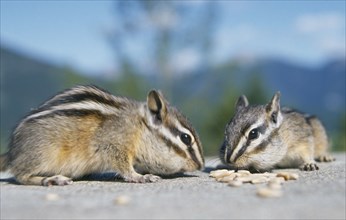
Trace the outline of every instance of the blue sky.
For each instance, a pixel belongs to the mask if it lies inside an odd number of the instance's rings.
[[[213,34],[215,49],[213,55],[215,63],[233,59],[255,59],[259,57],[277,57],[310,65],[321,65],[331,57],[345,57],[345,1],[219,1],[220,8],[217,28]],[[115,67],[114,54],[104,34],[112,29],[115,17],[111,1],[13,1],[1,0],[1,44],[8,46],[54,63],[70,65],[85,72],[112,71]],[[199,61],[198,53],[189,47],[177,56],[176,62],[184,61],[188,67],[198,65]],[[197,7],[205,1],[190,1],[186,3],[191,7]],[[181,21],[177,20],[176,25]]]

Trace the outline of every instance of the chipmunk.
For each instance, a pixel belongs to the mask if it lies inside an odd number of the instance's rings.
[[[19,183],[33,185],[66,185],[71,184],[72,180],[91,173],[114,170],[128,182],[155,182],[160,179],[159,175],[164,175],[200,169],[204,166],[204,161],[201,142],[196,132],[188,120],[175,108],[170,106],[160,91],[153,90],[148,93],[146,102],[139,102],[123,97],[117,97],[95,86],[77,86],[59,93],[41,105],[38,109],[34,110],[19,123],[12,134],[9,146],[9,151],[0,157],[1,172],[8,168]]]
[[[226,125],[224,141],[220,150],[220,158],[223,163],[237,168],[254,169],[258,171],[262,171],[269,170],[273,168],[293,168],[298,167],[302,170],[310,171],[319,169],[315,161],[324,162],[334,161],[334,158],[327,154],[328,140],[326,132],[320,120],[315,117],[287,108],[280,108],[280,92],[277,92],[268,104],[264,105],[250,105],[245,95],[240,96],[236,104],[235,114],[228,124]]]

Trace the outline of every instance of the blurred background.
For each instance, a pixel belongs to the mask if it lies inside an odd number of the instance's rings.
[[[57,92],[77,84],[94,84],[104,88],[116,95],[127,96],[144,101],[149,89],[156,88],[161,90],[172,105],[177,106],[191,121],[201,138],[206,155],[217,155],[223,136],[225,126],[232,116],[236,100],[242,94],[246,94],[250,102],[258,104],[268,102],[276,90],[282,91],[281,103],[315,115],[321,118],[327,128],[334,151],[345,151],[345,10],[345,1],[148,1],[11,1],[1,0],[1,153],[5,152],[11,132],[22,117]]]

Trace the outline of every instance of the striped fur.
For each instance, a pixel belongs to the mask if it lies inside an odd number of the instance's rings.
[[[66,178],[53,179],[54,175],[62,175],[72,178],[77,178],[91,172],[101,172],[107,170],[113,170],[119,173],[126,181],[137,182],[148,182],[158,180],[153,174],[169,174],[200,169],[204,166],[204,161],[201,143],[196,132],[186,117],[168,103],[160,92],[153,90],[148,95],[147,102],[139,102],[122,97],[115,96],[95,86],[75,86],[56,95],[34,110],[19,123],[12,135],[10,146],[8,166],[20,182],[24,184],[55,184],[66,183]],[[185,144],[182,136],[189,137],[192,143]]]
[[[268,104],[264,105],[250,105],[245,96],[239,97],[236,108],[236,113],[227,125],[225,133],[225,139],[220,150],[220,158],[223,163],[240,168],[253,168],[257,170],[266,170],[271,169],[277,166],[284,167],[299,167],[305,170],[313,170],[318,168],[313,158],[324,161],[330,161],[334,159],[326,154],[328,143],[326,133],[323,126],[317,118],[288,108],[280,109],[280,93],[276,93]]]

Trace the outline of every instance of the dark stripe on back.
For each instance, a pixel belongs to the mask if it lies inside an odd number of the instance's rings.
[[[71,89],[65,91],[55,96],[47,101],[38,108],[31,111],[25,118],[30,117],[30,116],[44,111],[49,110],[53,107],[56,106],[67,104],[77,103],[85,101],[89,101],[105,105],[119,109],[123,108],[125,103],[117,101],[118,100],[113,99],[111,94],[106,91],[99,88],[95,86],[83,86],[79,87],[75,87]],[[69,110],[53,110],[51,114],[42,116],[39,116],[39,118],[46,117],[51,117],[52,114],[55,114],[69,116],[82,116],[90,114],[94,114],[97,111],[99,115],[101,113],[96,110],[84,110],[73,109]],[[102,96],[93,92],[94,89],[101,93],[105,93]],[[83,89],[83,91],[76,91],[77,88]],[[67,94],[75,92],[75,94]],[[86,112],[90,111],[90,113]],[[90,91],[87,90],[90,89]]]
[[[305,113],[296,109],[287,107],[283,107],[281,110],[281,112],[287,114],[296,113],[304,115]]]
[[[305,120],[307,123],[308,124],[311,126],[311,120],[318,118],[317,117],[313,115],[304,115]]]
[[[282,111],[283,113],[288,114],[295,113],[299,114],[303,116],[307,124],[308,123],[310,125],[311,125],[311,121],[312,119],[316,119],[317,117],[314,115],[310,115],[298,110],[289,108],[284,108]]]
[[[111,106],[117,108],[121,108],[122,104],[110,98],[107,98],[91,92],[87,91],[86,91],[82,93],[72,94],[67,94],[57,98],[48,101],[42,106],[45,110],[53,106],[56,106],[64,104],[72,103],[76,103],[86,101],[91,101]]]
[[[51,112],[51,113],[40,116],[35,117],[28,120],[26,121],[28,122],[32,122],[39,119],[47,118],[51,118],[57,116],[76,117],[83,117],[91,115],[96,115],[100,117],[103,117],[101,113],[102,112],[100,112],[96,110],[89,110],[81,109],[83,110],[72,109],[69,109],[65,110],[56,110]]]

